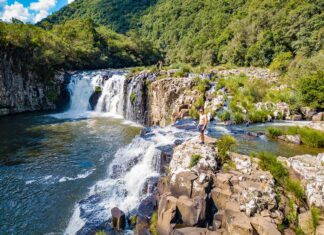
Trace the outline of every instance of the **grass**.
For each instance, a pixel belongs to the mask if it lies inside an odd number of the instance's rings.
[[[233,137],[229,135],[224,135],[220,138],[219,138],[216,144],[217,149],[218,147],[218,152],[219,158],[221,162],[221,164],[224,164],[229,161],[229,159],[228,152],[234,147],[236,143],[236,139]]]
[[[266,135],[270,137],[271,138],[278,138],[276,137],[280,136],[284,134],[284,132],[282,129],[275,127],[268,127],[266,130]]]
[[[244,123],[245,120],[243,115],[240,113],[235,113],[233,119],[234,117],[234,121],[236,124],[240,124]]]
[[[313,129],[308,127],[300,127],[297,126],[293,127],[289,127],[288,129],[272,127],[268,127],[267,130],[267,135],[270,137],[275,138],[281,135],[299,135],[302,143],[308,146],[318,148],[324,147],[324,133],[318,130]]]
[[[251,123],[259,123],[266,122],[268,119],[268,112],[265,110],[251,110],[248,114],[248,118]]]
[[[287,191],[292,193],[297,201],[301,203],[304,202],[306,198],[303,186],[301,186],[300,182],[292,179],[289,176],[289,172],[287,168],[278,160],[276,156],[270,153],[266,152],[260,152],[254,157],[257,157],[260,161],[259,160],[259,165],[262,169],[270,172],[273,176],[275,180],[276,184],[281,186]]]
[[[106,235],[108,234],[104,231],[99,231],[94,234],[96,235]]]
[[[314,207],[312,207],[311,210],[312,223],[311,225],[314,232],[315,234],[317,226],[319,225],[320,215],[320,210],[318,208]]]
[[[231,119],[231,115],[230,112],[226,111],[218,115],[219,119],[224,122],[225,121],[229,121]]]
[[[190,162],[190,168],[191,168],[197,165],[199,161],[201,158],[201,156],[197,154],[193,154],[191,157]]]
[[[152,215],[150,222],[150,231],[152,235],[158,235],[157,226],[158,218],[158,214],[156,210]]]

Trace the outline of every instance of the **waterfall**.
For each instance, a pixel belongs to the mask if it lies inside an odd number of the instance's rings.
[[[99,99],[95,110],[98,112],[108,112],[112,114],[115,114],[123,116],[124,100],[124,91],[125,75],[114,75],[106,81],[103,88],[102,89],[102,94]]]

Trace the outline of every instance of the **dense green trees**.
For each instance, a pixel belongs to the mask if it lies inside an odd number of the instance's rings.
[[[44,74],[60,69],[91,69],[113,67],[125,67],[139,65],[149,65],[155,62],[159,57],[159,52],[153,48],[151,43],[145,42],[137,38],[133,39],[124,35],[118,34],[103,26],[98,26],[91,20],[70,20],[61,24],[55,25],[49,30],[45,30],[36,26],[25,24],[15,20],[12,24],[0,22],[0,51],[8,55],[12,58],[19,59],[24,65]]]

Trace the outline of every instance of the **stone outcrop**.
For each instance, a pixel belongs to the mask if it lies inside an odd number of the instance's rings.
[[[274,181],[270,173],[259,169],[257,161],[253,161],[247,156],[231,153],[230,156],[236,167],[226,172],[219,170],[219,164],[217,160],[217,150],[211,145],[201,145],[196,137],[174,148],[174,152],[170,163],[168,176],[161,178],[158,187],[158,195],[159,201],[158,212],[159,216],[158,223],[158,231],[160,235],[179,234],[248,234],[280,234],[276,227],[280,224],[283,218],[282,212],[278,210],[279,206],[275,198]],[[201,156],[194,166],[191,161],[193,155]]]
[[[286,163],[300,178],[305,190],[309,205],[318,207],[319,208],[324,209],[324,154],[322,153],[316,156],[308,155],[309,154],[304,155],[300,155],[290,158],[280,158],[280,160]]]
[[[226,76],[237,75],[245,74],[247,76],[251,78],[255,78],[266,79],[269,81],[276,81],[279,77],[279,75],[280,74],[271,72],[269,69],[259,68],[250,67],[248,68],[241,68],[226,70],[214,70],[213,73],[218,75],[226,77]]]
[[[151,124],[156,125],[165,126],[168,124],[174,123],[177,120],[189,116],[189,111],[191,107],[196,100],[198,93],[190,90],[193,85],[192,79],[188,78],[165,78],[151,83],[150,88],[150,107],[151,105],[150,114]]]
[[[299,145],[301,144],[301,140],[299,135],[281,135],[283,136],[278,136],[278,139],[286,142]]]
[[[68,97],[68,93],[64,94],[64,85],[66,76],[64,73],[56,75],[54,78],[49,75],[45,78],[27,68],[24,67],[21,62],[6,54],[0,52],[0,116],[3,115],[18,113],[29,111],[46,110],[51,110],[55,109],[60,97]]]

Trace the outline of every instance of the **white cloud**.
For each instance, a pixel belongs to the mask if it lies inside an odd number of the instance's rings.
[[[52,8],[55,7],[57,1],[55,0],[38,0],[40,1],[31,3],[29,8],[32,10],[36,11],[40,11],[44,10],[47,11]]]
[[[15,18],[20,20],[26,22],[30,21],[31,17],[30,19],[31,16],[27,8],[25,8],[22,4],[18,2],[15,2],[11,5],[5,5],[3,10],[2,19],[2,20],[7,21],[11,21],[12,18]]]
[[[68,0],[68,4],[69,4],[75,1],[76,0]],[[2,0],[0,0],[0,1],[1,1]]]
[[[0,11],[0,19],[10,22],[12,18],[16,18],[22,21],[27,22],[37,23],[38,22],[49,15],[50,10],[56,6],[57,0],[39,0],[35,2],[30,3],[29,7],[25,7],[20,3],[16,1],[12,4],[11,5],[7,5],[7,0],[0,0],[0,4],[0,8],[2,8],[2,15]],[[2,4],[3,7],[1,7]]]

